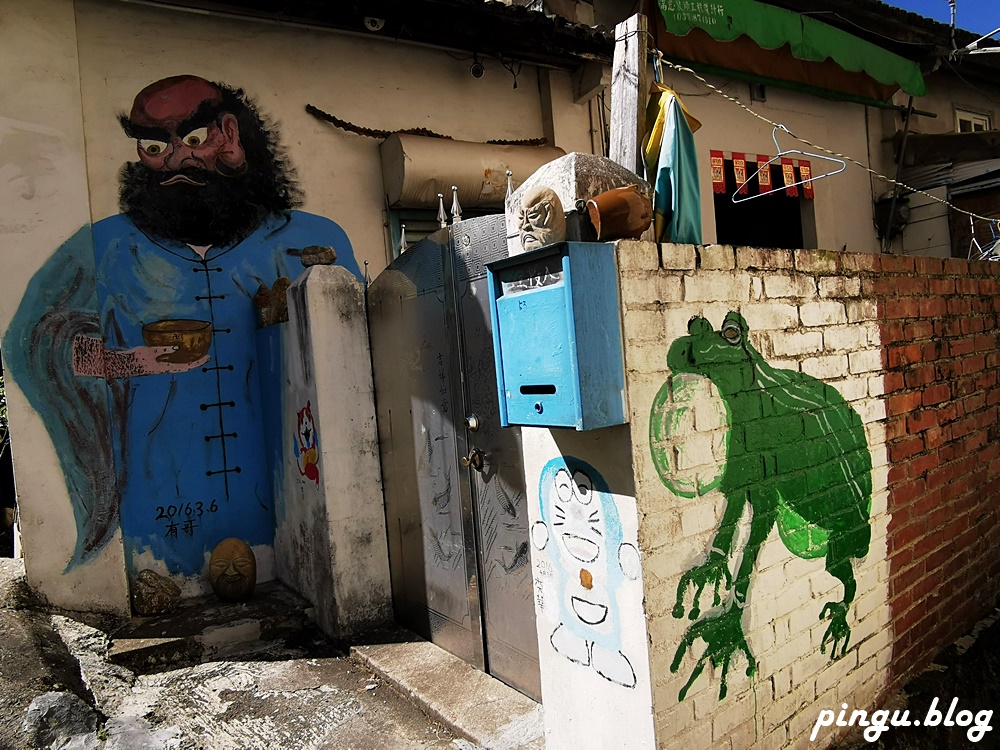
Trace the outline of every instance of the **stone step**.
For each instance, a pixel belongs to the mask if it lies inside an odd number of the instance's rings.
[[[258,586],[251,601],[239,603],[224,603],[212,596],[184,600],[172,613],[150,617],[134,617],[129,624],[111,635],[110,660],[137,673],[146,673],[195,664],[202,662],[248,655],[265,648],[270,644],[313,626],[313,608],[307,601],[277,582],[269,582]]]
[[[531,699],[496,679],[476,669],[432,643],[406,630],[399,630],[372,636],[373,643],[351,646],[351,656],[420,707],[425,713],[474,746],[491,750],[543,750],[545,745],[542,706]]]

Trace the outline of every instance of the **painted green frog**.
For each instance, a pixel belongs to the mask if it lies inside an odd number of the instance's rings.
[[[747,676],[755,675],[756,663],[743,631],[742,617],[757,556],[775,524],[788,551],[806,560],[825,556],[825,569],[844,584],[844,599],[825,603],[818,618],[830,621],[820,646],[824,654],[829,643],[834,660],[845,654],[851,634],[846,617],[857,590],[851,559],[865,557],[870,546],[871,461],[862,420],[836,389],[802,372],[771,367],[748,341],[748,326],[741,314],[729,312],[719,332],[705,318],[695,317],[688,324],[689,335],[676,340],[668,351],[667,362],[671,372],[700,374],[714,382],[725,404],[728,425],[725,466],[717,485],[726,498],[726,509],[705,562],[684,573],[679,583],[673,617],[684,617],[686,594],[691,586],[695,591],[689,619],[698,620],[700,595],[707,585],[714,587],[714,606],[723,605],[688,628],[670,666],[676,674],[687,650],[700,637],[707,646],[678,697],[682,701],[708,662],[721,671],[720,700],[726,696],[728,668],[735,653],[742,650],[748,661]],[[669,383],[662,387],[653,405],[650,435],[654,462],[665,485],[672,486],[660,445],[669,395]],[[729,568],[737,525],[749,503],[751,515],[749,536],[734,581]],[[733,591],[724,604],[720,596],[720,586]]]

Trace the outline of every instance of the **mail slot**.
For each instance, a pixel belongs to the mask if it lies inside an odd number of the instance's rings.
[[[490,263],[487,267],[491,299],[491,315],[501,424],[572,428],[586,430],[625,423],[624,370],[617,271],[613,244],[567,242]]]

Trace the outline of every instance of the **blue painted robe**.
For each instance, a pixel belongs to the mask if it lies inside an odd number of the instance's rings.
[[[127,561],[132,564],[133,553],[149,550],[175,574],[201,574],[209,551],[221,540],[235,535],[252,545],[272,543],[274,523],[271,477],[273,458],[265,453],[265,399],[280,399],[280,392],[262,394],[257,332],[257,311],[253,299],[261,283],[271,287],[279,276],[294,278],[303,270],[299,258],[285,252],[313,245],[334,246],[338,263],[361,278],[349,240],[343,230],[329,219],[298,211],[271,217],[240,244],[227,248],[210,248],[203,259],[187,245],[148,238],[124,215],[112,216],[93,225],[93,269],[77,238],[63,245],[36,276],[11,327],[24,347],[31,343],[28,323],[51,318],[51,307],[68,304],[63,300],[31,299],[30,291],[70,277],[83,281],[72,303],[84,310],[94,304],[106,348],[114,350],[143,346],[142,326],[153,321],[182,318],[208,321],[213,331],[208,363],[184,373],[139,376],[109,383],[110,436],[83,435],[48,425],[60,403],[36,383],[25,389],[33,405],[41,412],[65,467],[82,539],[96,536],[88,528],[87,504],[96,502],[73,488],[73,462],[66,453],[81,459],[80,440],[111,440]],[[38,379],[41,362],[63,353],[53,350],[14,359],[38,359],[35,369],[16,367],[16,377]],[[81,561],[107,541],[111,534],[104,530],[101,539],[79,544],[74,561]],[[68,398],[94,391],[95,378],[76,378]]]

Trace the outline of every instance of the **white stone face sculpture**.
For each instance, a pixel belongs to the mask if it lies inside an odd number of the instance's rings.
[[[522,196],[518,216],[518,229],[523,251],[532,251],[544,246],[563,241],[566,237],[566,222],[561,201],[556,193],[548,187],[539,186],[525,192]]]

